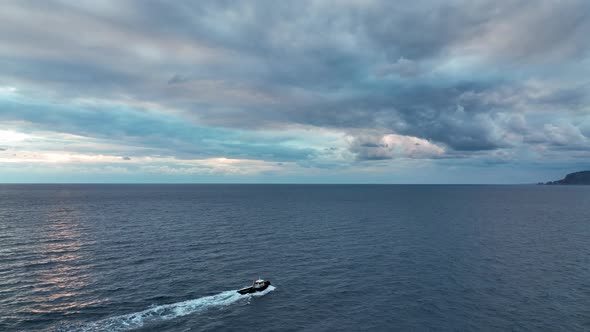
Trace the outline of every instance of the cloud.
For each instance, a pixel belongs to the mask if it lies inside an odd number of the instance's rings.
[[[386,65],[379,70],[378,75],[383,76],[392,74],[396,74],[402,77],[414,77],[422,74],[422,70],[417,62],[401,57],[394,63]]]
[[[541,131],[531,133],[525,138],[531,143],[546,145],[550,148],[556,148],[562,150],[585,150],[590,151],[590,138],[584,135],[579,127],[575,126],[570,123],[564,123],[556,124],[548,123],[543,126]]]
[[[26,100],[21,98],[14,99],[0,99],[0,119],[6,122],[15,121],[24,121],[39,129],[64,133],[104,140],[119,141],[127,145],[134,145],[152,149],[162,154],[170,154],[181,156],[215,157],[220,156],[235,157],[266,158],[270,160],[283,160],[304,159],[314,154],[314,149],[286,145],[292,138],[278,135],[272,138],[247,132],[202,126],[190,122],[169,114],[111,104],[80,104],[66,105],[43,101]],[[13,131],[0,131],[0,139],[6,142],[16,142],[28,139],[31,135]]]
[[[183,83],[189,81],[189,79],[188,77],[177,74],[176,73],[173,77],[168,80],[168,84],[174,84]]]
[[[72,153],[113,153],[133,159],[150,155],[171,156],[181,159],[222,158],[294,163],[307,168],[354,169],[360,160],[457,160],[486,164],[481,160],[548,162],[547,153],[556,153],[565,158],[579,152],[588,144],[590,104],[589,65],[590,3],[582,0],[550,1],[477,1],[457,0],[442,2],[423,0],[400,3],[385,1],[263,1],[237,3],[220,1],[136,2],[79,2],[47,1],[40,5],[24,1],[6,3],[0,15],[0,122],[3,130],[31,136],[23,139],[0,140],[9,149],[24,147],[46,152],[55,142]],[[34,28],[43,21],[44,30]]]
[[[585,57],[588,53],[589,47],[587,43],[581,42],[590,29],[589,11],[590,4],[582,0],[569,0],[564,2],[544,1],[539,1],[534,4],[520,1],[510,1],[502,8],[498,8],[488,13],[493,19],[484,23],[480,34],[470,40],[463,42],[462,46],[480,54],[484,54],[488,57],[498,57],[502,60],[508,60],[520,62],[552,62]]]
[[[42,165],[46,168],[55,170],[71,168],[75,169],[85,165],[87,167],[85,172],[104,171],[119,173],[128,173],[137,172],[149,174],[154,173],[162,175],[179,175],[202,174],[227,175],[242,175],[255,174],[276,171],[286,168],[297,167],[292,163],[273,163],[260,160],[220,158],[188,159],[179,159],[171,157],[143,157],[131,159],[127,157],[123,158],[112,155],[94,154],[78,154],[56,151],[47,152],[21,151],[15,156],[0,156],[0,167],[6,168],[16,164],[26,168],[36,165]]]
[[[445,152],[444,148],[426,140],[415,137],[392,134],[378,135],[380,134],[363,134],[349,138],[350,144],[350,151],[355,154],[357,160],[383,160],[399,158],[424,159],[434,158],[443,156]]]

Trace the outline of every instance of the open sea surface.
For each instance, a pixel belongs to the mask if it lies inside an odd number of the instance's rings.
[[[590,186],[304,185],[0,185],[0,331],[369,331],[590,331]],[[240,295],[234,291],[260,276],[271,281],[274,286],[255,296]]]

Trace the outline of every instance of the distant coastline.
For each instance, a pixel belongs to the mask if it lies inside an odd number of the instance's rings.
[[[543,183],[538,183],[541,185],[590,185],[590,171],[580,171],[578,172],[570,173],[566,175],[562,180],[551,181]]]

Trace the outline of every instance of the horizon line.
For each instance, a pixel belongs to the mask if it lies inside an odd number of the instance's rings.
[[[0,182],[0,185],[496,185],[500,186],[521,185],[543,185],[546,184],[541,182],[537,183],[323,183],[319,182],[311,183],[283,182],[278,182],[274,183],[264,182]]]

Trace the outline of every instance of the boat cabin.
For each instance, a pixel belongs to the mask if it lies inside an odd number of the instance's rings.
[[[256,289],[261,288],[263,288],[265,285],[265,281],[261,279],[260,279],[253,281],[253,285],[252,287]]]

